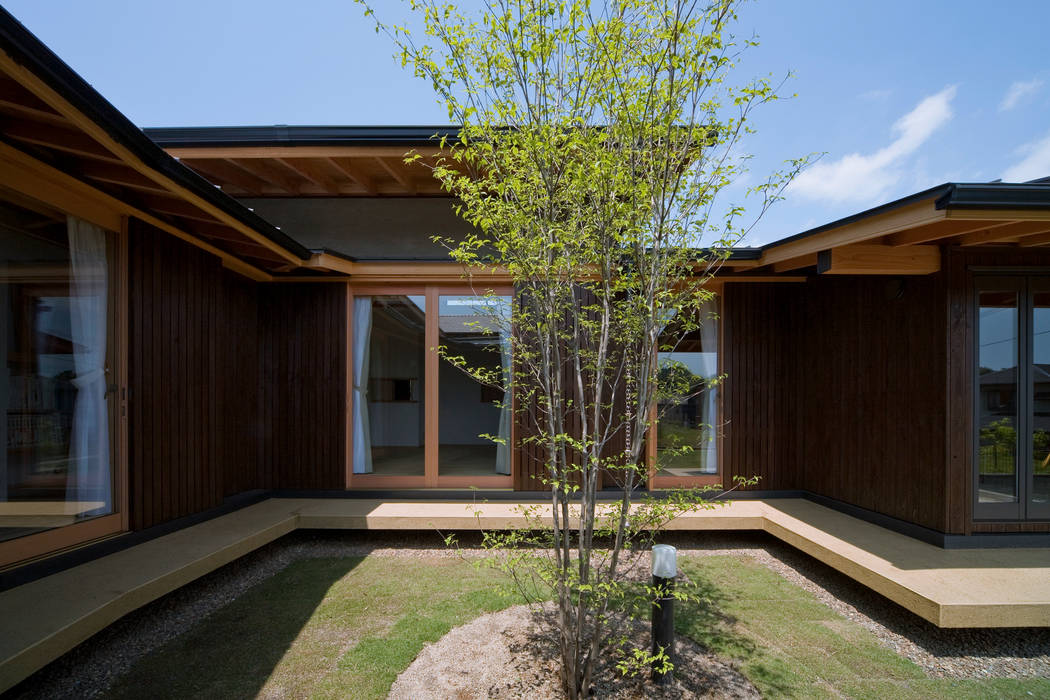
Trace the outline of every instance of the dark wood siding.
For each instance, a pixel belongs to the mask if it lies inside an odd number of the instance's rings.
[[[727,373],[724,397],[726,475],[762,476],[758,489],[800,488],[941,531],[945,528],[946,320],[943,274],[913,278],[816,278],[805,284],[727,284],[725,307],[724,367]]]
[[[224,496],[246,488],[257,478],[256,399],[256,285],[225,270],[217,258],[134,219],[130,225],[129,326],[129,483],[130,527],[139,529],[221,505]]]
[[[338,283],[274,284],[261,287],[260,304],[259,383],[261,406],[260,454],[264,472],[271,477],[273,487],[299,489],[342,489],[345,485],[346,328],[346,286]]]

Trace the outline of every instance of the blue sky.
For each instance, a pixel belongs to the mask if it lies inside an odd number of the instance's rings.
[[[755,181],[786,159],[814,152],[827,154],[795,183],[787,195],[753,230],[746,243],[756,245],[810,228],[946,181],[1024,180],[1050,175],[1050,61],[1046,54],[1050,1],[1016,0],[994,4],[970,0],[850,2],[839,0],[765,0],[744,5],[736,34],[758,35],[762,45],[746,55],[741,76],[795,73],[787,89],[799,96],[756,113],[757,134],[746,143]],[[144,126],[279,124],[442,124],[448,119],[425,85],[400,68],[391,48],[351,0],[303,0],[293,3],[264,0],[138,0],[7,0],[4,6],[136,124]],[[395,21],[405,17],[403,5],[393,0],[378,0],[379,9]],[[727,193],[740,198],[743,186]]]

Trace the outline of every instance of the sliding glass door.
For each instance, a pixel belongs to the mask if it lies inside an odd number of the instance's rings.
[[[466,288],[425,286],[418,287],[354,288],[350,319],[352,339],[349,374],[352,378],[350,427],[351,487],[511,487],[512,464],[512,421],[510,380],[510,289],[480,294]],[[458,364],[481,372],[468,373]]]
[[[115,370],[118,295],[114,281],[120,241],[117,234],[13,191],[0,190],[0,411],[0,564],[120,530],[115,473],[118,374]]]
[[[1017,520],[1050,518],[1050,277],[1018,276],[978,277],[976,295],[975,401],[974,514],[976,519]]]

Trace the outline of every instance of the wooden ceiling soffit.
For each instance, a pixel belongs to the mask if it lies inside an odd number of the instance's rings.
[[[223,159],[203,159],[199,160],[185,159],[181,162],[211,181],[217,180],[228,183],[249,194],[261,195],[269,185],[267,181],[244,169],[231,161]]]
[[[1007,222],[987,229],[966,234],[957,242],[963,246],[973,246],[987,244],[1020,242],[1025,240],[1025,236],[1050,232],[1050,222],[1044,221],[1024,221],[1022,222]]]
[[[291,262],[300,261],[299,256],[270,239],[233,215],[143,163],[136,154],[112,137],[106,129],[82,113],[54,90],[42,79],[5,52],[0,51],[0,70],[69,122],[78,132],[34,122],[5,122],[2,128],[6,132],[9,126],[14,130],[7,135],[13,138],[74,153],[80,156],[123,163],[184,200],[200,208],[218,220],[241,232],[248,238],[271,250],[283,259]]]
[[[354,159],[346,157],[332,157],[323,159],[337,169],[359,187],[369,194],[375,196],[378,192],[374,179],[361,173],[354,163]]]
[[[375,157],[374,159],[386,173],[407,191],[411,194],[416,194],[417,190],[414,179],[409,176],[401,169],[403,163],[399,160],[396,166],[390,163],[387,158],[381,157]]]
[[[280,190],[293,194],[300,194],[303,187],[309,180],[286,165],[278,165],[279,161],[271,159],[245,159],[229,159],[231,163]]]
[[[89,184],[34,158],[7,144],[0,142],[0,184],[22,191],[43,201],[61,200],[63,208],[73,214],[110,230],[121,230],[121,216],[133,216],[219,257],[225,267],[256,281],[268,281],[272,278],[270,274],[211,244],[190,232],[98,189]]]
[[[0,107],[9,112],[21,115],[35,120],[44,121],[54,124],[68,124],[67,120],[45,103],[23,87],[16,81],[5,75],[0,75]]]
[[[229,146],[199,146],[197,147],[170,147],[165,149],[170,155],[182,159],[234,159],[313,158],[347,157],[360,158],[386,158],[403,159],[407,153],[418,153],[424,156],[430,156],[439,154],[439,147],[423,147],[411,148],[391,146]]]
[[[1050,244],[1050,228],[1048,228],[1046,232],[1040,234],[1022,237],[1018,241],[1018,245],[1021,247],[1031,247],[1044,246]]]
[[[998,222],[978,222],[967,220],[958,221],[954,220],[943,220],[886,236],[884,240],[886,244],[894,246],[903,246],[919,244],[979,232],[991,230],[1012,223],[1008,221]]]
[[[112,163],[94,162],[81,162],[75,167],[78,174],[92,180],[149,193],[161,195],[169,195],[168,191],[159,184],[152,180],[143,176],[136,171],[122,164],[118,165]]]
[[[924,275],[938,272],[941,267],[941,249],[934,245],[920,245],[905,247],[899,247],[871,244],[855,244],[821,251],[818,256],[817,268],[819,274],[836,275]]]
[[[4,120],[0,126],[0,133],[10,139],[60,151],[84,158],[113,163],[122,163],[121,159],[102,146],[94,139],[81,132],[54,125],[24,120]]]
[[[773,246],[766,250],[761,261],[764,266],[847,245],[866,242],[880,237],[932,223],[945,218],[945,211],[935,209],[933,197],[916,203],[900,207],[884,213],[868,217],[827,230]]]
[[[814,252],[779,262],[773,263],[771,267],[774,273],[781,273],[803,268],[817,265],[817,261],[818,253]]]

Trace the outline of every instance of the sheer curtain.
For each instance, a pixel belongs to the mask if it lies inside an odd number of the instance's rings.
[[[510,443],[512,414],[511,409],[512,396],[511,391],[511,344],[509,334],[510,328],[500,328],[500,342],[503,380],[505,388],[500,416],[498,436],[502,441],[496,445],[496,474],[511,475],[511,447]]]
[[[353,474],[373,473],[368,397],[368,386],[372,314],[372,296],[355,296],[354,300],[353,321],[353,441]]]
[[[702,371],[705,379],[710,379],[718,375],[718,297],[705,300],[701,310]],[[708,387],[700,397],[702,412],[700,423],[705,427],[706,439],[699,451],[704,455],[704,472],[717,473],[717,443],[718,423],[717,406],[718,388]]]
[[[107,324],[107,275],[106,232],[93,224],[69,215],[67,222],[72,271],[70,311],[75,376],[71,383],[77,390],[74,405],[66,499],[75,502],[103,501],[102,509],[92,509],[91,513],[109,512],[111,504],[111,485],[105,367]]]

